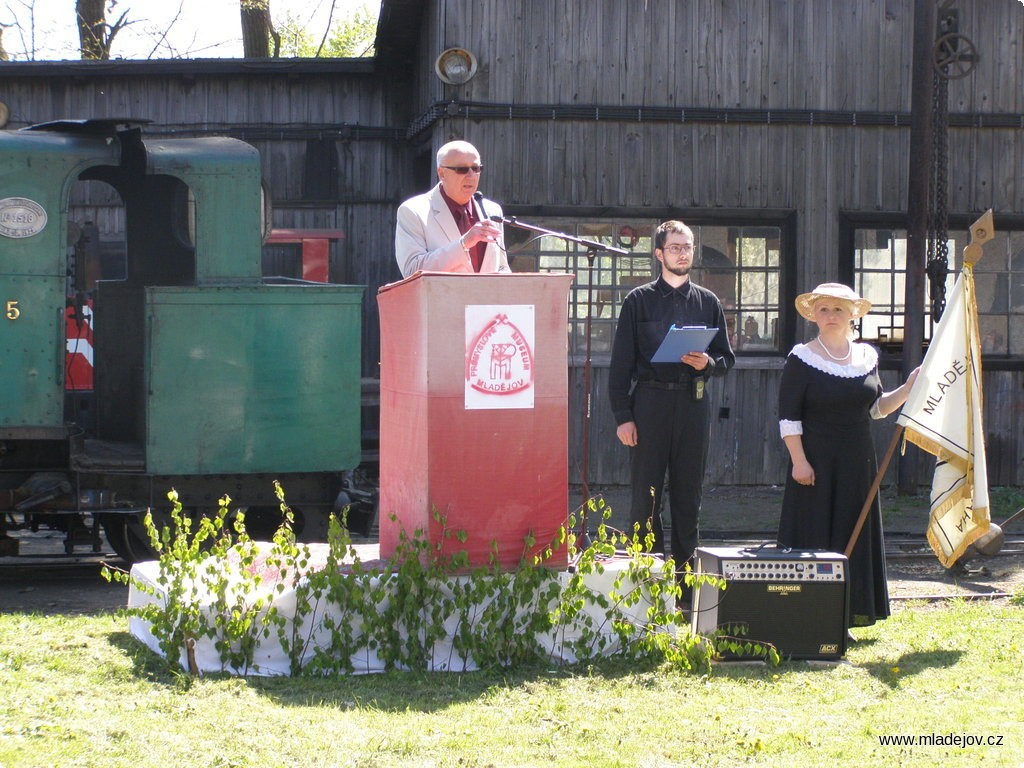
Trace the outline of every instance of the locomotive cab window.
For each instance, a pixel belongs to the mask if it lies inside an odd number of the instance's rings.
[[[87,179],[72,185],[69,206],[69,220],[67,226],[68,266],[68,292],[70,298],[77,292],[85,292],[92,295],[99,280],[123,280],[126,276],[124,225],[125,210],[123,201],[117,190],[108,183]]]
[[[146,176],[144,192],[138,200],[130,201],[128,207],[128,249],[129,279],[147,285],[193,285],[196,280],[196,200],[192,190],[180,179],[165,175]]]

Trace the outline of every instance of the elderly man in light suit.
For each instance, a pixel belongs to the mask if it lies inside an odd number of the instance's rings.
[[[418,271],[481,273],[510,272],[504,247],[502,226],[488,217],[501,215],[501,208],[492,201],[484,199],[482,204],[474,199],[482,169],[479,153],[473,145],[463,141],[453,141],[442,146],[437,152],[437,172],[439,183],[430,191],[407,200],[398,209],[395,242],[396,259],[403,277],[407,277]]]

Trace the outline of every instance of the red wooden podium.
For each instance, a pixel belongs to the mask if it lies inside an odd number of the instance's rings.
[[[487,565],[495,543],[500,566],[511,569],[551,544],[568,517],[568,406],[567,307],[571,274],[528,274],[478,275],[419,272],[405,280],[382,287],[377,294],[381,331],[380,418],[380,553],[385,559],[395,553],[402,530],[409,539],[419,530],[446,555],[465,549],[473,566]],[[445,528],[466,533],[465,541],[445,536],[442,524],[434,520],[434,508],[446,516]],[[558,568],[567,566],[567,553],[563,545],[546,564]],[[531,534],[536,543],[528,548],[525,541]]]

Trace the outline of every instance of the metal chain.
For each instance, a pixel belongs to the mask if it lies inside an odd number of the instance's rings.
[[[926,270],[930,283],[931,313],[933,323],[939,322],[946,303],[946,280],[949,273],[948,254],[947,182],[948,155],[948,91],[947,80],[937,71],[933,75],[933,130],[931,199],[932,207],[929,213],[929,234],[927,250],[928,258]]]
[[[936,115],[938,107],[938,73],[933,71],[932,98],[932,141],[929,160],[928,195],[929,204],[926,217],[926,265],[930,267],[935,257],[935,239],[934,235],[936,227],[935,216],[935,200],[936,196],[935,183],[935,169],[937,164],[936,143],[934,137],[935,133]]]

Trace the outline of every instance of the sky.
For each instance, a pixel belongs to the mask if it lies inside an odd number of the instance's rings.
[[[112,25],[125,10],[132,24],[119,31],[114,41],[112,57],[143,59],[181,57],[197,58],[240,57],[242,53],[239,0],[116,0],[116,5],[107,12],[107,22]],[[79,59],[77,31],[74,22],[75,0],[0,0],[0,25],[17,24],[3,30],[3,45],[12,60]],[[271,15],[277,23],[289,14],[298,19],[318,38],[323,34],[332,7],[334,20],[345,17],[364,5],[379,9],[380,0],[270,0]],[[160,38],[169,26],[170,31],[163,43]]]

